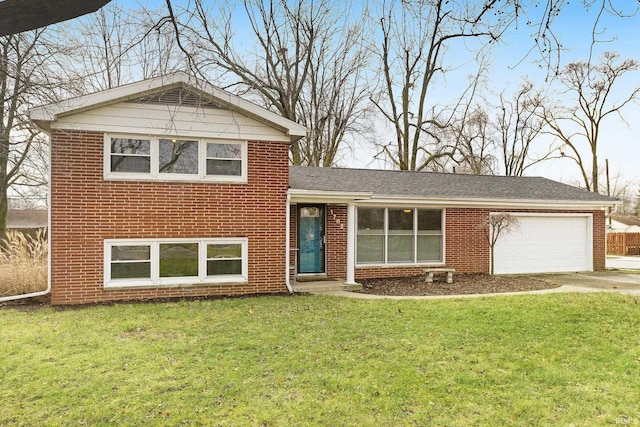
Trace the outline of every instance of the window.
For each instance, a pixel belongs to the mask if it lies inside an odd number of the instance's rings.
[[[417,210],[417,262],[442,261],[442,211],[438,210]]]
[[[111,138],[110,143],[110,172],[137,173],[150,173],[150,141],[142,139],[120,138]]]
[[[444,262],[443,253],[443,210],[437,210],[406,208],[358,208],[357,215],[357,242],[356,247],[358,264],[401,264],[424,263],[440,263]]]
[[[161,138],[139,138],[124,136],[106,135],[105,140],[105,179],[143,179],[201,181],[247,182],[247,143],[243,141],[216,141],[201,139]]]
[[[150,247],[147,245],[124,245],[120,246],[115,246],[111,247],[111,259],[110,274],[113,279],[134,279],[150,277],[151,267],[151,260]]]
[[[207,143],[206,170],[207,175],[219,175],[240,176],[242,162],[241,147],[237,144]]]
[[[358,208],[358,215],[357,250],[358,257],[358,261],[364,263],[384,263],[384,245],[385,238],[384,225],[385,209],[371,208]]]
[[[219,283],[246,282],[248,278],[248,255],[246,238],[225,238],[223,239],[192,239],[136,240],[125,239],[105,241],[105,287],[184,285],[204,283]]]
[[[207,244],[207,275],[210,276],[236,275],[240,275],[242,270],[242,248],[240,244]]]
[[[166,139],[159,139],[159,173],[189,174],[198,175],[198,141],[188,140]]]

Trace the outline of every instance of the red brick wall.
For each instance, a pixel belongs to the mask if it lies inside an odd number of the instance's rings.
[[[451,268],[455,268],[457,272],[466,273],[489,273],[489,264],[490,252],[488,243],[481,226],[483,222],[488,216],[490,211],[485,209],[449,208],[446,211],[446,259],[447,267]]]
[[[334,278],[346,279],[346,264],[347,254],[346,250],[347,242],[347,206],[332,205],[328,205],[326,209],[326,267],[328,276]]]
[[[605,262],[606,264],[606,225],[605,212],[601,210],[593,212],[593,246],[594,268],[595,271],[602,271],[606,269]]]
[[[490,249],[483,231],[480,226],[489,213],[496,210],[463,208],[446,208],[445,252],[446,256],[446,267],[455,268],[457,272],[466,273],[489,273],[489,267]],[[346,223],[346,206],[329,205],[327,209],[327,250],[330,251],[337,247],[344,249],[338,257],[327,258],[327,267],[330,277],[346,278],[346,228],[331,226],[331,208],[342,223]],[[553,211],[531,210],[509,210],[509,212],[554,213],[593,213],[593,245],[594,271],[603,270],[605,266],[605,220],[603,211]],[[417,275],[423,274],[422,267],[405,266],[401,267],[388,266],[356,267],[356,279],[387,277],[397,277]],[[336,243],[330,246],[330,242]]]
[[[108,181],[103,180],[103,133],[55,130],[51,136],[51,208],[52,216],[51,239],[52,304],[78,304],[111,300],[285,292],[285,206],[288,183],[288,146],[282,143],[250,141],[248,145],[248,184],[182,183],[176,182]],[[249,283],[244,285],[201,285],[190,287],[170,287],[114,290],[103,288],[104,239],[131,238],[213,238],[218,237],[247,237],[249,253]]]

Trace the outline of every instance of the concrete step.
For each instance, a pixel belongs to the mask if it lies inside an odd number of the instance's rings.
[[[348,284],[343,281],[337,280],[324,280],[322,281],[300,282],[295,283],[293,287],[296,293],[318,293],[336,291],[346,291],[361,290],[363,285],[357,284]]]

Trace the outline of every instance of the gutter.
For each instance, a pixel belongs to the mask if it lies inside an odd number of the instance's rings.
[[[286,241],[285,246],[285,284],[290,294],[294,294],[294,290],[291,284],[290,279],[290,209],[291,199],[290,194],[287,193],[286,200],[286,224],[285,237]]]

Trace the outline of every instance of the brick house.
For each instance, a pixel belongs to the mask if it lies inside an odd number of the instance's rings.
[[[519,231],[508,234],[496,248],[496,273],[603,270],[605,257],[604,207],[616,204],[615,200],[542,178],[482,177],[450,174],[322,168],[288,167],[288,146],[307,134],[305,128],[229,93],[177,73],[37,108],[30,112],[32,120],[51,136],[50,286],[53,304],[77,304],[114,300],[291,292],[293,275],[327,276],[353,283],[360,278],[419,274],[425,266],[448,266],[462,272],[488,272],[490,248],[479,225],[493,212],[510,211],[519,218]]]

